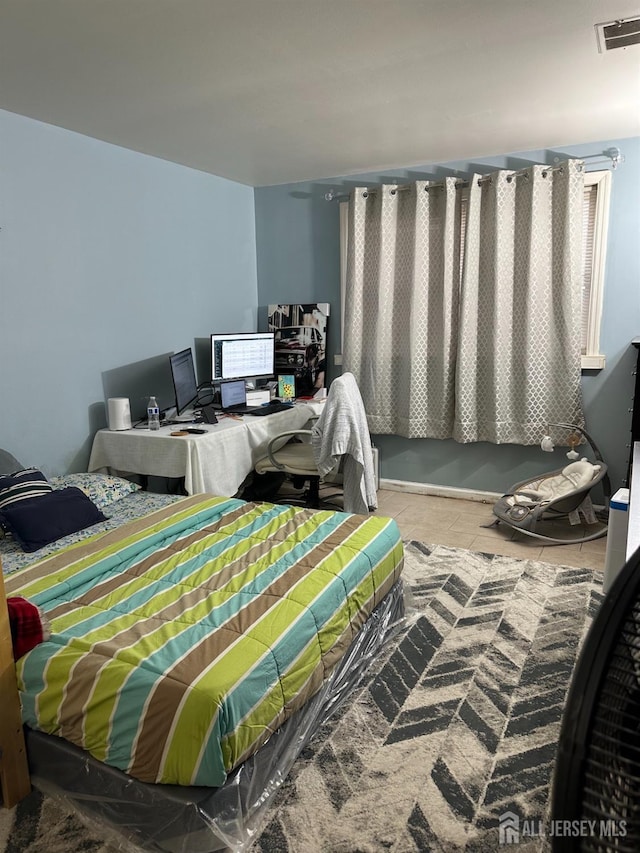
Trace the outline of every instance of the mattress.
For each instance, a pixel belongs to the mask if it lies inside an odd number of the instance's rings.
[[[113,826],[143,849],[187,853],[225,849],[244,850],[269,800],[307,740],[349,694],[399,623],[404,609],[400,576],[404,551],[396,524],[390,519],[256,503],[203,495],[181,498],[137,492],[104,508],[109,520],[51,545],[34,555],[21,555],[5,539],[0,546],[8,595],[23,595],[38,604],[50,619],[53,636],[20,659],[17,666],[33,783],[43,791],[72,801],[82,811]]]
[[[63,737],[99,759],[142,781],[167,784],[221,786],[227,773],[248,757],[319,689],[373,610],[398,579],[402,565],[402,546],[394,520],[197,495],[181,500],[122,527],[57,552],[7,577],[7,595],[22,595],[43,609],[50,622],[53,636],[19,659],[17,671],[24,721],[32,728]]]

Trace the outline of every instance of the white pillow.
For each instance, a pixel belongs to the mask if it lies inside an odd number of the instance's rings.
[[[71,486],[81,489],[98,508],[102,508],[140,489],[140,485],[123,478],[111,475],[96,473],[74,473],[56,477],[50,477],[49,481],[55,490]]]
[[[575,488],[580,488],[589,483],[600,470],[600,466],[590,462],[585,458],[571,463],[563,469],[562,474],[569,479]]]

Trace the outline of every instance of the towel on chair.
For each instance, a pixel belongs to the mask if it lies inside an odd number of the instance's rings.
[[[354,376],[347,372],[333,381],[320,418],[312,428],[311,440],[315,459],[320,475],[324,476],[334,469],[344,456],[343,475],[344,509],[349,512],[367,514],[369,510],[377,508],[377,495],[375,485],[375,476],[370,435],[362,398]]]
[[[10,626],[12,638],[14,659],[17,660],[37,645],[50,637],[48,621],[38,606],[19,596],[7,598]]]

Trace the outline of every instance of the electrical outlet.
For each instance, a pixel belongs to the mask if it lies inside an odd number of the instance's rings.
[[[334,366],[338,366],[342,365],[342,355],[341,353],[339,354],[334,354]]]

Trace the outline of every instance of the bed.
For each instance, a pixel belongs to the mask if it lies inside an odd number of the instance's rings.
[[[29,555],[15,545],[25,533],[10,526],[12,535],[0,541],[6,595],[21,596],[40,607],[50,622],[52,636],[18,659],[16,666],[32,783],[46,793],[66,796],[83,812],[117,827],[120,834],[144,849],[172,853],[247,849],[270,799],[309,738],[353,689],[402,618],[402,543],[394,520],[202,495],[187,497],[150,495],[117,478],[73,474],[52,484],[55,492],[81,491],[103,518],[45,544]],[[21,502],[43,508],[42,494]],[[0,490],[0,521],[7,521]]]

